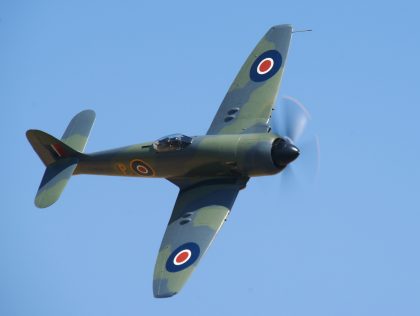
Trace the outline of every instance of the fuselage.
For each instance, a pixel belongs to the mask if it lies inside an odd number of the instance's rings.
[[[165,178],[183,177],[246,176],[260,176],[278,173],[281,169],[274,164],[271,155],[271,150],[273,143],[279,137],[274,134],[259,134],[211,135],[193,137],[190,145],[180,150],[160,152],[153,147],[153,142],[147,142],[130,146],[99,152],[81,156],[75,174],[85,174]]]

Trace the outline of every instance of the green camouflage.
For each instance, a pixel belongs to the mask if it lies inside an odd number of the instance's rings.
[[[209,177],[236,177],[241,175],[254,176],[272,174],[279,172],[273,165],[270,157],[265,157],[265,152],[270,150],[272,142],[278,137],[272,133],[258,134],[224,135],[199,136],[194,137],[191,145],[180,151],[160,153],[155,151],[150,142],[92,154],[80,156],[80,160],[74,174],[110,175],[121,176],[167,178],[185,178],[200,179]],[[131,161],[138,160],[145,162],[154,172],[147,175],[138,174],[131,166]],[[258,164],[253,163],[257,160]]]
[[[291,39],[292,29],[291,25],[281,25],[272,27],[260,41],[249,56],[231,85],[209,129],[207,134],[235,134],[246,133],[267,132],[269,127],[268,122],[276,99],[284,68]],[[275,75],[268,80],[260,82],[255,82],[251,80],[249,75],[251,66],[257,57],[266,51],[275,49],[282,55],[282,65]],[[225,120],[228,115],[229,109],[238,108],[238,113],[232,121],[226,123]]]
[[[60,160],[47,167],[35,198],[35,205],[40,208],[45,208],[51,205],[57,201],[64,189],[68,181],[72,175],[77,165],[78,160],[74,158],[69,158]]]
[[[41,131],[29,129],[27,136],[29,141],[47,168],[34,203],[39,207],[47,207],[57,200],[71,175],[85,174],[100,175],[165,178],[178,186],[180,190],[160,247],[155,268],[153,282],[153,289],[155,297],[169,297],[179,292],[205,253],[226,219],[240,190],[245,187],[250,177],[276,174],[285,167],[278,164],[273,155],[273,151],[281,136],[270,132],[269,123],[284,69],[292,32],[291,25],[279,25],[271,28],[258,44],[244,64],[225,97],[206,135],[189,138],[184,135],[171,143],[169,137],[159,141],[143,143],[90,154],[83,153],[95,116],[94,112],[90,110],[79,113],[70,123],[61,141]],[[169,145],[168,150],[158,149],[166,141]]]
[[[83,152],[87,142],[90,132],[95,120],[96,115],[93,110],[85,110],[76,115],[71,121],[65,131],[61,139],[63,143],[76,150],[76,151]]]
[[[76,115],[71,121],[62,137],[61,141],[42,131],[36,130],[28,130],[26,136],[34,149],[47,167],[37,193],[35,200],[35,205],[40,208],[48,207],[57,201],[64,189],[68,181],[73,174],[81,157],[88,139],[89,135],[95,119],[95,112],[91,110],[85,110]]]
[[[239,191],[245,184],[248,179],[233,179],[229,182],[224,179],[218,180],[206,181],[185,189],[181,188],[170,220],[164,236],[162,242],[155,267],[154,276],[153,289],[155,297],[168,297],[178,293],[209,246],[226,219],[230,211]],[[192,265],[185,269],[176,273],[168,271],[165,266],[169,256],[178,247],[193,240],[200,248],[200,255],[196,261]]]

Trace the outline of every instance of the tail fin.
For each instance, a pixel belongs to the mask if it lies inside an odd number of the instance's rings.
[[[46,133],[39,130],[28,130],[26,133],[27,138],[35,151],[46,166],[46,170],[38,190],[35,200],[35,205],[40,208],[48,207],[58,200],[67,183],[77,166],[78,161],[82,155],[95,119],[95,113],[91,110],[87,110],[81,112],[74,117],[69,124],[65,132],[60,140]]]

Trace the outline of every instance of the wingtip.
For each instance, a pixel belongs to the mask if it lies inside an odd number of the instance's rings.
[[[273,29],[282,29],[287,28],[291,29],[293,28],[291,24],[281,24],[279,25],[275,25],[270,28]]]
[[[157,298],[168,298],[173,296],[177,294],[179,292],[168,292],[158,293],[154,292],[154,297]]]
[[[95,120],[96,116],[96,114],[94,110],[90,109],[86,109],[78,113],[75,117],[85,117],[86,119]]]

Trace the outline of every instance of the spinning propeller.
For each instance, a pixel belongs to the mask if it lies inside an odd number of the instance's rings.
[[[303,165],[303,172],[311,178],[316,176],[319,169],[320,149],[318,136],[310,129],[310,122],[311,118],[309,112],[302,103],[295,99],[287,96],[282,98],[281,104],[278,108],[280,113],[272,118],[271,123],[273,131],[282,137],[274,142],[272,149],[272,157],[277,166],[281,168],[285,168],[284,173],[286,179],[291,177],[295,178],[295,176],[290,163],[300,156],[294,164]]]

